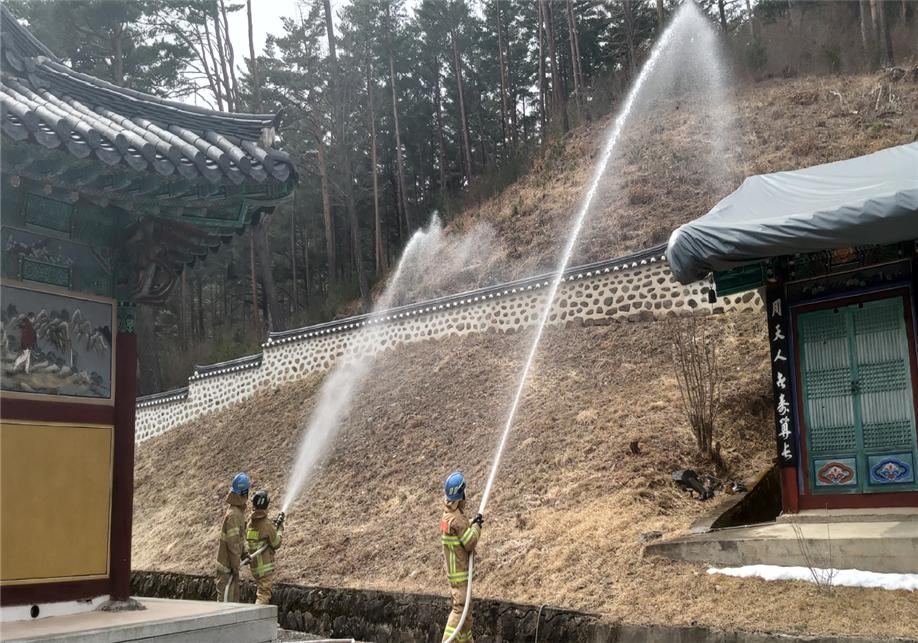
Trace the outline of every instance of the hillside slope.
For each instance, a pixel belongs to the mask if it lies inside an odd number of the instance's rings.
[[[847,159],[918,139],[918,66],[907,71],[878,74],[772,80],[738,86],[734,91],[734,110],[723,109],[715,116],[701,112],[686,100],[661,100],[633,118],[606,173],[605,184],[588,219],[573,261],[581,263],[609,258],[664,242],[674,228],[703,214],[738,186],[745,177]],[[468,210],[452,227],[465,230],[474,220],[491,224],[506,247],[507,276],[523,276],[554,267],[558,251],[565,241],[572,212],[577,206],[610,120],[574,130],[536,162],[530,174],[479,207]],[[723,152],[712,159],[710,153],[719,147]],[[722,126],[711,127],[711,120],[722,121]]]
[[[665,323],[646,322],[603,326],[551,328],[546,333],[494,491],[483,538],[476,594],[592,610],[630,621],[709,624],[732,628],[912,636],[918,629],[918,594],[840,588],[828,596],[803,583],[774,583],[707,576],[701,567],[641,559],[640,533],[652,530],[678,535],[707,507],[673,488],[670,471],[687,466],[710,471],[694,454],[692,438],[680,411],[678,389],[669,364]],[[353,405],[325,467],[292,510],[279,565],[281,579],[298,583],[446,593],[436,529],[444,476],[459,466],[470,477],[471,507],[476,506],[532,330],[510,335],[484,334],[398,347],[383,354]],[[587,227],[577,260],[601,259],[663,241],[672,227],[701,214],[749,175],[845,158],[913,140],[918,129],[918,87],[914,80],[888,81],[878,75],[765,82],[738,90],[738,143],[723,161],[730,173],[698,172],[709,136],[688,111],[668,102],[647,113],[651,135],[631,139]],[[211,573],[223,495],[232,473],[245,469],[277,498],[283,493],[287,472],[321,380],[318,376],[272,391],[143,443],[137,450],[133,567]],[[603,125],[575,130],[520,182],[452,224],[453,231],[470,230],[477,221],[491,224],[504,251],[501,275],[527,275],[551,265],[587,176]],[[726,377],[725,408],[719,424],[724,453],[739,479],[766,468],[773,459],[771,404],[764,319],[749,313],[707,318],[720,339]],[[634,456],[627,447],[639,439],[642,454]]]
[[[694,566],[642,559],[639,534],[657,529],[669,536],[682,532],[707,507],[673,488],[669,472],[686,466],[710,470],[693,455],[692,439],[680,413],[676,383],[668,368],[663,324],[650,322],[549,330],[495,485],[482,543],[477,594],[591,610],[631,621],[686,623],[693,621],[720,626],[870,634],[905,634],[918,628],[918,602],[910,593],[838,589],[831,601],[805,584],[779,584],[710,577]],[[469,477],[472,506],[476,505],[529,333],[477,335],[404,347],[385,353],[342,427],[333,452],[315,483],[292,509],[279,564],[279,579],[295,583],[445,593],[437,529],[443,476],[460,466]],[[298,427],[311,410],[317,377],[252,398],[234,408],[191,423],[141,445],[137,452],[134,568],[209,573],[212,569],[222,499],[231,474],[243,469],[277,497],[282,493],[298,440]],[[727,386],[721,433],[725,455],[741,479],[769,465],[773,452],[764,325],[758,315],[748,313],[708,319],[721,338]],[[640,440],[642,455],[629,454],[629,441]]]

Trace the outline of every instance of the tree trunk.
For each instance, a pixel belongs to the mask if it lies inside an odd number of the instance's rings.
[[[149,394],[164,390],[160,358],[159,341],[156,333],[155,318],[157,307],[142,304],[137,307],[137,334],[143,340],[138,342],[139,381],[140,385],[138,393]]]
[[[374,243],[375,269],[377,276],[383,275],[387,269],[387,259],[383,244],[381,215],[379,205],[379,198],[377,152],[376,132],[375,127],[375,107],[369,43],[365,45],[366,67],[366,79],[368,102],[368,122],[370,133],[370,146],[371,156],[370,160],[373,191],[374,230]]]
[[[725,11],[725,0],[718,0],[718,9],[721,26],[724,33],[727,33],[728,29],[727,21]]]
[[[514,83],[513,85],[511,70],[512,64],[510,43],[505,39],[504,55],[507,78],[507,88],[510,107],[509,113],[512,144],[514,152],[518,147],[519,138],[518,131],[517,100],[518,95]]]
[[[302,229],[302,237],[303,253],[302,257],[304,285],[304,309],[308,312],[310,304],[310,275],[309,266],[308,245],[309,241],[308,230],[308,226],[304,225]]]
[[[623,0],[623,6],[625,35],[627,44],[628,56],[629,79],[635,78],[637,72],[635,56],[634,41],[633,12],[632,14],[632,0]]]
[[[259,308],[259,301],[256,276],[255,236],[255,227],[250,227],[250,270],[251,284],[252,306],[252,314],[253,328],[256,340],[260,342],[263,338],[263,333]]]
[[[501,139],[502,151],[506,157],[507,155],[506,150],[508,138],[509,119],[508,114],[508,100],[507,89],[506,66],[504,52],[500,6],[500,0],[496,0],[497,28],[498,50],[499,55],[498,59],[500,74],[501,116],[502,140]]]
[[[407,206],[405,175],[399,121],[399,116],[397,94],[397,82],[395,73],[394,58],[392,43],[392,31],[390,7],[387,3],[386,8],[386,34],[389,63],[389,71],[395,140],[395,149],[397,173],[397,192],[398,206],[401,210],[406,228],[406,234],[410,235],[412,228]]]
[[[749,24],[750,31],[750,35],[753,41],[757,41],[757,34],[755,24],[754,14],[751,5],[751,0],[745,0],[746,8]]]
[[[202,342],[206,340],[206,334],[203,291],[203,275],[199,274],[196,278],[195,282],[198,304],[197,313],[198,335]]]
[[[260,82],[258,76],[256,62],[256,57],[254,43],[254,35],[252,15],[252,0],[246,0],[248,31],[248,42],[250,58],[250,72],[255,104],[255,109],[259,111],[262,109],[262,102]]]
[[[117,85],[122,86],[124,83],[124,77],[123,73],[124,65],[124,61],[122,41],[123,29],[123,24],[118,23],[113,27],[111,39],[112,61],[112,82]]]
[[[658,26],[658,33],[662,33],[663,29],[664,19],[664,7],[663,0],[656,0],[656,7]],[[747,0],[747,8],[749,3],[749,0]],[[751,18],[751,12],[750,15]]]
[[[543,0],[538,0],[538,44],[539,64],[538,66],[539,102],[541,129],[541,134],[543,141],[546,140],[547,117],[545,89],[544,56],[544,21]]]
[[[346,150],[344,144],[344,133],[343,102],[339,96],[338,71],[336,46],[330,0],[323,0],[324,13],[326,24],[326,31],[328,46],[328,57],[330,69],[329,81],[329,87],[331,99],[331,107],[334,132],[333,138],[334,149],[343,157]]]
[[[878,1],[877,14],[878,13],[880,38],[879,40],[882,51],[884,65],[890,67],[894,65],[894,61],[892,41],[890,27],[886,9],[889,3]]]
[[[574,14],[572,0],[567,0],[566,4],[571,61],[572,77],[574,88],[575,98],[578,114],[578,118],[582,118],[581,112],[583,104],[582,87],[582,80],[580,76],[579,67],[578,39],[577,26]]]
[[[370,300],[368,282],[361,246],[359,225],[353,192],[353,182],[349,165],[344,167],[345,177],[345,201],[351,232],[351,238],[354,264],[356,269],[360,295],[364,305],[364,310],[369,310]]]
[[[222,76],[223,86],[227,104],[228,111],[236,111],[235,98],[231,86],[229,73],[227,65],[226,55],[220,22],[218,15],[218,7],[213,5],[212,21],[214,26],[217,48]]]
[[[299,308],[298,295],[296,250],[297,232],[297,191],[294,189],[290,215],[290,229],[291,245],[290,249],[291,271],[291,305],[292,303],[291,313],[296,316]]]
[[[218,98],[218,107],[222,108],[222,104],[219,99],[219,91],[215,75],[211,70],[207,54],[207,50],[204,44],[199,30],[195,28],[195,36],[199,45],[196,47],[190,37],[186,36],[180,29],[173,29],[172,33],[185,43],[195,54],[203,66],[203,70],[212,94]]]
[[[328,282],[333,283],[337,278],[337,266],[336,249],[335,230],[330,199],[328,173],[326,154],[324,144],[321,140],[316,140],[317,160],[320,178],[320,185],[322,200],[328,270]]]
[[[286,316],[283,309],[278,303],[272,268],[273,262],[267,234],[270,220],[273,213],[264,208],[260,214],[257,224],[253,228],[255,243],[255,250],[257,263],[259,270],[259,280],[262,290],[263,311],[267,312],[266,317],[265,331],[271,331],[282,330],[286,323]]]
[[[179,319],[178,323],[179,329],[179,341],[181,348],[185,349],[188,345],[188,339],[187,326],[188,314],[186,308],[186,277],[188,270],[187,266],[182,268],[180,286]]]
[[[435,83],[434,94],[436,117],[438,148],[439,182],[440,186],[440,193],[441,199],[446,193],[446,159],[443,128],[442,106],[440,82],[440,71],[439,56],[436,55],[434,69]]]
[[[862,43],[864,54],[868,62],[868,67],[872,66],[873,52],[873,40],[871,36],[872,32],[872,25],[868,22],[870,19],[870,4],[869,0],[859,0],[860,28]]]
[[[552,90],[552,119],[560,114],[561,120],[562,131],[566,133],[569,127],[564,98],[562,94],[561,81],[555,43],[555,35],[553,21],[553,14],[550,1],[542,0],[544,4],[544,13],[549,52]]]
[[[235,71],[235,54],[231,39],[229,36],[229,30],[227,12],[224,0],[219,1],[222,16],[223,28],[226,35],[226,48],[233,95],[238,108],[238,100],[239,94],[238,83]]]
[[[882,42],[882,33],[880,30],[878,10],[879,0],[869,0],[871,17],[871,34],[874,45],[873,50],[873,55],[871,59],[871,65],[874,66],[879,63],[880,49],[882,49],[881,40]]]
[[[463,85],[461,63],[461,58],[456,33],[454,29],[450,29],[450,35],[453,53],[454,71],[456,78],[460,112],[460,126],[462,133],[464,170],[468,181],[472,180],[472,166],[469,134]]]
[[[217,58],[213,50],[213,44],[209,29],[209,25],[206,17],[202,20],[204,29],[204,36],[201,44],[204,55],[210,54],[212,72],[214,81],[212,87],[215,91],[215,97],[220,111],[224,111],[224,99],[228,104],[229,98],[224,96]],[[229,110],[228,105],[225,109]]]

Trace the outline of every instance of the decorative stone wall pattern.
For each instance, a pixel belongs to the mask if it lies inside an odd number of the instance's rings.
[[[473,333],[518,331],[537,322],[550,286],[551,276],[543,276],[377,313],[275,334],[263,346],[263,354],[197,369],[186,390],[139,398],[136,419],[136,438],[139,443],[198,417],[225,408],[266,388],[298,380],[312,373],[327,371],[341,356],[362,359],[398,345]],[[660,255],[615,261],[567,271],[549,316],[549,324],[598,324],[659,319],[672,315],[707,314],[759,309],[764,304],[755,290],[708,302],[713,283],[707,279],[687,285],[678,284]]]

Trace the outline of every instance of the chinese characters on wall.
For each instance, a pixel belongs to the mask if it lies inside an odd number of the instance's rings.
[[[780,287],[768,289],[767,303],[768,325],[773,390],[775,406],[775,424],[779,466],[797,466],[795,417],[791,387],[790,369],[789,312],[783,291]]]

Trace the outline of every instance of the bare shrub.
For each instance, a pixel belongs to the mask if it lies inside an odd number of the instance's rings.
[[[716,339],[711,331],[707,329],[697,315],[688,317],[672,318],[666,321],[668,335],[671,345],[672,363],[681,394],[682,407],[696,440],[697,447],[702,454],[712,459],[717,467],[724,468],[714,441],[715,424],[721,405],[722,371],[719,363]]]
[[[834,581],[837,571],[834,567],[833,562],[830,524],[827,516],[825,524],[826,530],[826,549],[824,553],[817,551],[818,547],[805,536],[803,528],[796,518],[791,518],[790,523],[804,561],[804,565],[809,571],[814,583],[821,593],[831,593],[834,586]]]

